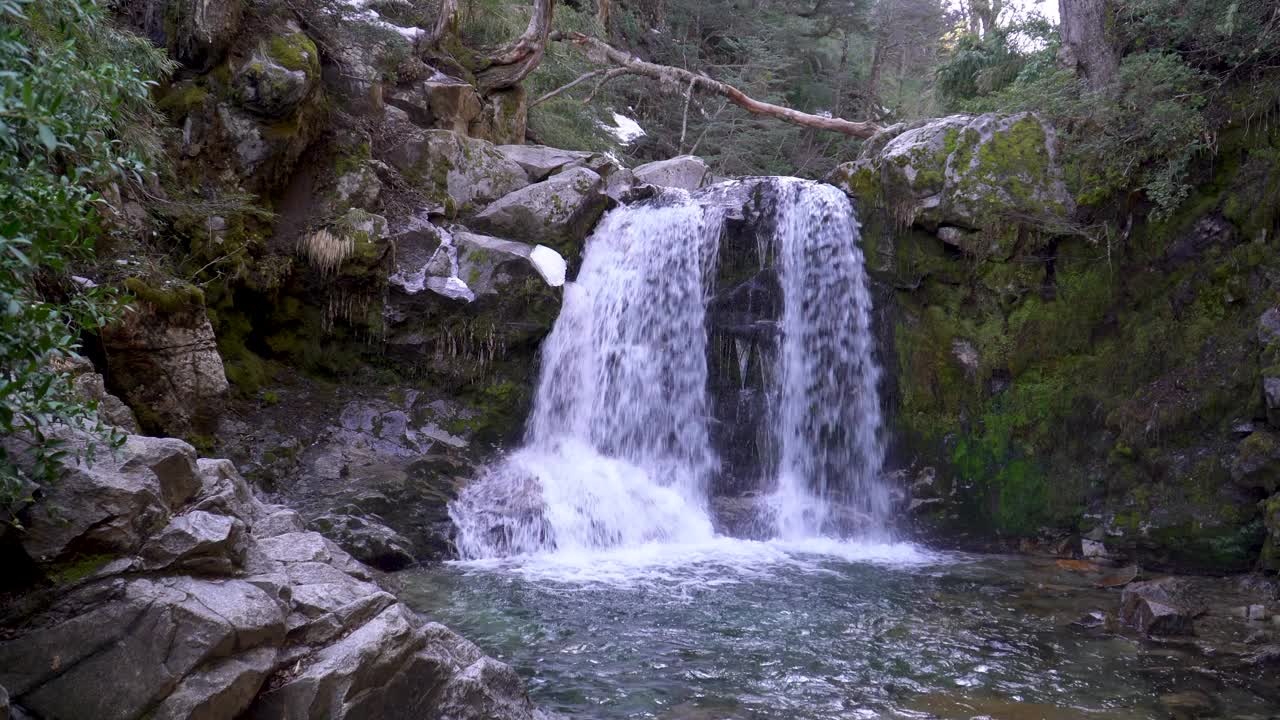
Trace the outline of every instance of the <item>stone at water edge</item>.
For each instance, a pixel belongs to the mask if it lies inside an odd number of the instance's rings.
[[[632,172],[637,180],[643,183],[663,187],[676,188],[691,191],[699,189],[705,185],[709,177],[709,169],[704,160],[696,156],[686,155],[665,160],[648,163],[635,168]]]
[[[309,527],[327,536],[361,562],[384,571],[393,572],[407,568],[415,562],[412,543],[401,535],[377,520],[364,516],[336,513],[319,517],[309,523]]]
[[[581,165],[586,166],[593,157],[603,157],[591,152],[566,150],[538,145],[500,145],[495,148],[508,159],[520,165],[526,172],[532,182],[540,182],[557,173],[573,165]]]
[[[1189,597],[1187,582],[1178,578],[1170,577],[1150,581],[1131,583],[1122,591],[1120,617],[1122,623],[1147,635],[1163,635],[1170,636],[1194,634],[1193,620],[1201,611],[1196,601]]]

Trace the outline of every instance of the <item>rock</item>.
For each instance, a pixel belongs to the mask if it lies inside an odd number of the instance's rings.
[[[384,571],[392,572],[406,568],[415,562],[412,545],[409,541],[377,520],[363,516],[336,514],[323,516],[310,521],[309,526],[335,542],[359,561]]]
[[[305,532],[305,522],[299,513],[293,510],[282,508],[264,517],[253,526],[253,534],[255,538],[262,539],[270,538],[290,533]]]
[[[275,666],[278,650],[274,648],[259,648],[236,656],[219,661],[186,677],[149,717],[152,720],[217,720],[239,717],[250,704]]]
[[[554,250],[543,245],[533,246],[467,232],[453,233],[453,243],[457,249],[458,276],[467,279],[467,285],[477,296],[499,292],[502,287],[510,283],[527,277],[531,268],[551,287],[558,287],[564,284],[566,263],[562,256]]]
[[[91,586],[59,600],[50,612],[52,622],[0,644],[0,680],[37,716],[47,718],[137,718],[170,693],[181,678],[208,661],[265,645],[279,644],[284,638],[284,610],[260,589],[242,580],[210,581],[181,577],[158,579],[114,580],[102,585]]]
[[[204,71],[217,65],[239,33],[242,14],[242,0],[142,0],[122,5],[121,11],[128,16],[133,25],[157,44],[168,48],[175,57],[193,70]]]
[[[518,85],[512,88],[491,92],[487,97],[479,118],[471,124],[469,133],[474,137],[481,138],[500,145],[518,145],[524,142],[527,129],[527,95],[522,85]]]
[[[247,531],[244,523],[238,519],[224,515],[195,510],[176,517],[143,547],[140,553],[147,569],[154,570],[186,571],[206,575],[229,575],[243,565],[246,546]]]
[[[573,168],[539,183],[528,186],[507,195],[490,205],[473,219],[472,226],[485,232],[550,247],[564,256],[577,257],[583,242],[605,210],[607,199],[603,192],[603,181],[597,173],[585,168]]]
[[[1179,578],[1164,578],[1159,580],[1131,583],[1122,591],[1120,618],[1122,623],[1147,635],[1162,635],[1169,636],[1194,634],[1193,621],[1199,610],[1187,595],[1187,583]]]
[[[203,491],[191,506],[192,510],[209,512],[238,519],[246,525],[253,525],[263,513],[263,506],[256,499],[248,484],[229,460],[200,458],[197,463],[203,485]]]
[[[1263,378],[1263,390],[1268,422],[1275,426],[1280,427],[1280,377],[1272,377],[1268,376]]]
[[[9,720],[10,714],[10,706],[8,694],[4,687],[0,686],[0,720]]]
[[[170,435],[183,436],[200,429],[216,413],[229,386],[212,327],[201,301],[177,300],[178,290],[161,289],[135,293],[140,295],[137,311],[125,314],[119,321],[104,329],[102,336],[103,348],[113,380],[146,429],[161,430]]]
[[[529,183],[524,171],[518,164],[507,159],[490,143],[446,130],[424,130],[411,133],[386,154],[385,160],[396,168],[413,184],[425,193],[429,200],[440,202],[447,215],[472,215],[492,201],[525,187]]]
[[[1231,478],[1237,485],[1247,488],[1259,488],[1270,494],[1280,488],[1280,438],[1274,433],[1258,430],[1239,443],[1236,454],[1231,463]]]
[[[525,171],[532,182],[540,182],[557,173],[571,166],[585,166],[596,154],[590,152],[565,150],[537,145],[500,145],[495,148],[509,160],[521,166]]]
[[[656,186],[682,189],[692,191],[701,188],[708,180],[709,170],[705,162],[701,158],[685,155],[661,161],[648,163],[635,168],[632,172],[638,181]]]
[[[1280,307],[1272,307],[1265,311],[1260,317],[1257,324],[1257,338],[1260,345],[1264,348],[1280,343]]]
[[[946,231],[952,242],[968,245],[960,230],[988,230],[1001,256],[1012,250],[994,231],[1030,217],[1042,222],[1068,219],[1074,211],[1074,201],[1066,188],[1057,162],[1055,130],[1031,112],[1011,115],[957,115],[925,121],[914,126],[894,125],[867,142],[859,159],[841,166],[827,179],[853,197],[876,206],[891,200],[900,220],[934,229],[946,225],[957,229]]]
[[[406,112],[410,121],[421,127],[447,130],[466,136],[471,125],[481,115],[482,101],[474,86],[464,81],[437,72],[431,76],[388,91],[385,96],[386,102]]]
[[[275,36],[259,44],[235,71],[232,79],[233,95],[238,103],[255,114],[269,118],[281,118],[292,114],[318,83],[320,72],[319,53],[314,43],[301,31]]]
[[[60,372],[64,372],[72,376],[72,387],[78,396],[87,401],[96,403],[98,416],[102,422],[120,429],[128,434],[139,434],[140,430],[132,410],[117,397],[106,391],[104,376],[94,371],[93,364],[84,358],[56,359],[55,366]]]
[[[45,496],[31,508],[20,541],[28,555],[39,562],[53,562],[77,554],[126,554],[135,551],[149,535],[167,524],[172,513],[197,494],[201,486],[193,447],[179,440],[130,436],[116,453],[100,447],[90,462],[69,462],[60,480],[45,490]],[[72,457],[83,452],[88,441],[82,436],[72,435],[63,438]]]

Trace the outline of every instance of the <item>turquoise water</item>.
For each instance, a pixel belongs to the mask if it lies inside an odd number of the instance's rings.
[[[401,575],[403,596],[409,604],[466,635],[489,653],[513,665],[528,679],[532,697],[544,707],[578,718],[784,718],[788,720],[843,718],[1167,718],[1171,692],[1210,702],[1225,717],[1273,717],[1273,704],[1246,678],[1225,673],[1189,643],[1159,644],[1071,625],[1086,612],[1118,608],[1119,591],[1098,589],[1047,561],[932,553],[904,545],[861,546],[819,541],[791,545],[722,539],[697,546],[651,546],[608,553],[452,564]]]

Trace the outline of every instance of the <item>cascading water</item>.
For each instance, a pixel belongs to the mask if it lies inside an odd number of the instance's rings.
[[[658,543],[698,544],[715,538],[708,506],[708,480],[718,467],[708,430],[706,310],[723,220],[722,206],[675,191],[649,203],[610,211],[588,242],[577,281],[566,286],[562,311],[542,350],[543,365],[524,447],[485,471],[450,507],[463,559],[476,559],[554,550],[566,553]],[[870,330],[870,302],[851,204],[835,187],[793,179],[770,180],[778,195],[772,247],[782,290],[783,308],[769,394],[777,467],[770,469],[776,485],[762,509],[776,536],[786,540],[855,532],[870,537],[887,523],[889,496],[878,480],[883,453],[876,367]]]
[[[714,263],[720,227],[719,212],[694,202],[685,194],[641,206],[614,210],[606,216],[589,241],[577,282],[567,285],[561,314],[543,347],[541,375],[524,448],[504,460],[467,488],[449,510],[459,530],[457,545],[464,559],[550,550],[573,551],[658,541],[695,542],[714,536],[706,505],[706,483],[716,463],[707,434],[705,306],[709,275]]]
[[[779,181],[778,218],[774,244],[783,299],[775,380],[773,414],[778,446],[777,488],[769,500],[776,533],[787,540],[836,531],[870,537],[882,535],[889,522],[890,499],[880,477],[884,454],[878,385],[880,378],[870,323],[871,307],[857,225],[849,200],[833,186],[790,179]]]

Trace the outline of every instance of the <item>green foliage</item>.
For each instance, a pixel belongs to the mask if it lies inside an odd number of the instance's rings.
[[[95,240],[104,232],[102,212],[106,202],[98,190],[140,184],[147,170],[142,158],[155,155],[158,144],[149,129],[156,118],[150,99],[152,79],[169,71],[165,57],[143,40],[115,29],[94,0],[0,0],[0,229],[0,417],[0,433],[29,445],[21,462],[12,454],[17,448],[0,448],[0,514],[28,495],[33,485],[53,481],[65,452],[48,432],[62,422],[93,428],[100,440],[113,441],[114,435],[97,422],[95,409],[77,397],[59,359],[75,357],[80,330],[100,327],[111,318],[116,304],[110,293],[70,280],[71,267],[91,259]]]

